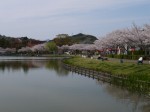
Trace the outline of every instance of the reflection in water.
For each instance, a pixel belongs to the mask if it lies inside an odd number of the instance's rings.
[[[0,62],[0,70],[4,71],[7,70],[14,70],[12,71],[17,70],[23,69],[25,73],[27,73],[30,67],[31,68],[36,68],[36,66],[29,62],[23,61],[4,61]]]
[[[147,96],[141,94],[135,93],[133,93],[129,91],[118,86],[109,84],[110,83],[105,83],[101,81],[97,81],[96,79],[97,84],[98,84],[104,87],[103,89],[110,95],[114,97],[116,100],[117,98],[119,102],[120,101],[128,106],[131,104],[131,101],[133,106],[132,108],[132,112],[138,112],[138,110],[142,110],[142,112],[150,112],[150,98]]]
[[[62,64],[61,60],[50,60],[52,61],[48,61],[46,64],[46,68],[53,70],[55,70],[59,76],[65,76],[69,74],[69,71],[68,71],[63,68],[63,64]]]
[[[35,60],[37,61],[33,60],[25,61],[26,60],[22,61],[24,60],[20,61],[1,61],[0,64],[0,70],[4,72],[6,70],[10,71],[10,70],[14,71],[23,69],[21,70],[25,71],[23,72],[27,74],[30,69],[36,69],[44,67],[50,70],[55,70],[59,76],[66,76],[68,75],[68,71],[64,69],[62,64],[61,60],[51,60],[45,61]]]
[[[142,109],[143,111],[144,112],[150,112],[150,104],[145,104],[147,105],[144,105]]]
[[[44,110],[44,112],[70,112],[74,111],[79,112],[101,112],[99,111],[108,112],[150,112],[150,98],[141,94],[129,92],[129,91],[123,88],[96,80],[96,82],[99,86],[97,88],[94,81],[86,77],[86,78],[77,74],[71,75],[72,73],[64,69],[61,60],[30,60],[14,61],[8,60],[10,61],[0,61],[0,73],[1,71],[6,75],[8,70],[13,76],[5,75],[0,78],[0,90],[1,88],[0,95],[0,111],[15,112],[34,112],[32,111],[40,112]],[[13,71],[23,70],[25,74],[29,74],[28,77],[22,77],[19,72],[17,73]],[[66,77],[55,77],[56,75],[61,76],[68,76]],[[15,108],[18,111],[11,111]],[[25,106],[27,108],[22,108]]]

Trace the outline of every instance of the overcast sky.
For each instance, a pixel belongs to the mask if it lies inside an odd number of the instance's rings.
[[[80,33],[90,34],[98,37],[102,36],[116,29],[123,28],[131,27],[133,22],[138,25],[142,25],[146,23],[150,23],[150,0],[0,0],[0,34],[2,35],[18,37],[23,36],[28,36],[29,38],[33,38],[42,40],[54,38],[57,34],[65,33],[71,35],[75,34]]]

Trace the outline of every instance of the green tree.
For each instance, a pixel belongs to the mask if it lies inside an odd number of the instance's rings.
[[[69,36],[67,37],[63,37],[65,38],[59,37],[53,39],[53,40],[56,44],[56,45],[60,47],[64,45],[72,45],[73,43],[70,37]]]
[[[46,49],[47,47],[48,51],[54,54],[56,53],[58,49],[56,43],[54,42],[49,42],[46,44]]]

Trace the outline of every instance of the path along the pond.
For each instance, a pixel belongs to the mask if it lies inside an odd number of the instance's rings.
[[[132,60],[126,59],[122,59],[123,61],[123,63],[129,62],[132,63],[137,63],[139,61],[137,60]],[[120,62],[121,60],[120,59],[112,58],[108,58],[108,61]],[[143,60],[143,64],[150,64],[150,60]]]

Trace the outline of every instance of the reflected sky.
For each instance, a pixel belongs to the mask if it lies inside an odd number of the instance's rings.
[[[0,112],[150,112],[150,99],[144,96],[145,95],[140,95],[136,93],[132,93],[126,90],[113,85],[82,76],[78,74],[67,71],[62,66],[61,60],[30,60],[6,61],[0,61]]]

